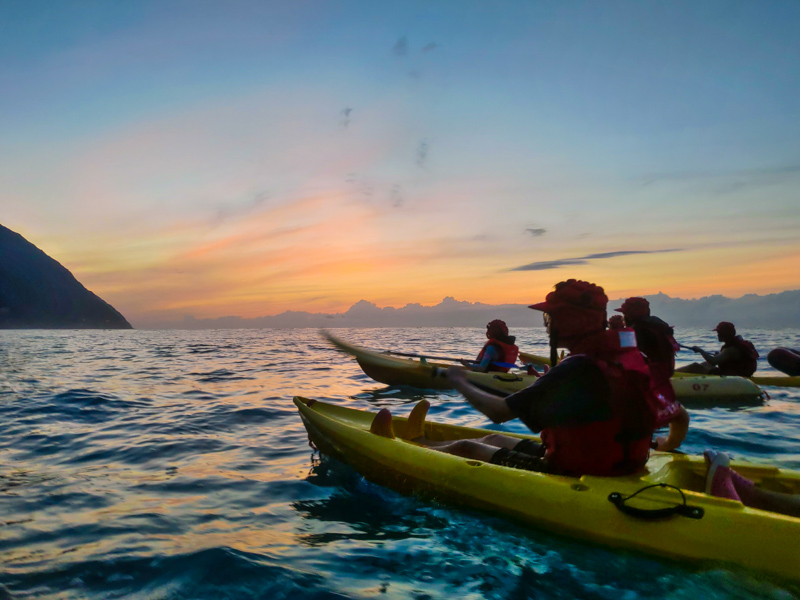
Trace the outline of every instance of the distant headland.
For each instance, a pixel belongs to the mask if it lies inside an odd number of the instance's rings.
[[[87,289],[62,265],[18,234],[0,224],[0,329],[132,329],[130,323],[112,306]]]
[[[289,311],[277,315],[249,318],[233,316],[205,319],[188,316],[177,322],[160,323],[154,328],[177,329],[254,328],[421,327],[483,327],[488,321],[498,318],[505,320],[510,327],[533,327],[542,325],[542,315],[521,304],[509,304],[493,305],[460,301],[448,296],[438,304],[433,306],[410,304],[400,308],[382,307],[362,299],[344,313],[316,313]],[[720,320],[732,321],[741,329],[750,328],[773,329],[800,328],[800,289],[767,295],[748,294],[739,298],[730,298],[718,295],[689,300],[671,297],[661,293],[648,296],[653,313],[675,326],[713,328]],[[618,299],[609,301],[609,314],[623,302]]]

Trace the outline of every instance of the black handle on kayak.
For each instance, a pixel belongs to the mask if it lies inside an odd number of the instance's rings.
[[[520,376],[515,374],[505,376],[501,375],[494,375],[493,378],[503,382],[515,382],[524,380]]]
[[[630,516],[646,520],[655,520],[667,518],[674,515],[678,515],[694,519],[701,519],[704,515],[704,510],[702,507],[687,505],[685,495],[681,489],[671,485],[662,483],[647,486],[628,496],[624,496],[618,492],[613,492],[608,496],[608,500],[614,504],[618,510]],[[627,505],[626,502],[634,497],[643,491],[656,487],[662,487],[671,488],[677,490],[681,495],[683,503],[670,507],[655,509],[643,509]]]

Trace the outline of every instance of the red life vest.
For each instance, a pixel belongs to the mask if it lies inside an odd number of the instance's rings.
[[[634,330],[627,328],[599,332],[584,339],[573,348],[573,353],[586,355],[594,360],[610,385],[611,393],[610,401],[613,417],[607,420],[578,426],[562,426],[543,429],[541,435],[549,462],[560,472],[566,474],[612,476],[634,473],[642,468],[647,461],[659,403],[653,391],[648,367],[637,347]]]
[[[739,352],[737,358],[733,360],[724,362],[716,367],[713,372],[714,374],[723,375],[749,377],[753,375],[757,368],[757,362],[759,355],[753,344],[740,336],[736,336],[734,340],[723,345],[721,349],[723,351],[728,348],[737,348]]]
[[[663,379],[668,379],[673,376],[675,365],[675,353],[679,351],[680,347],[673,336],[673,328],[657,317],[649,316],[634,322],[633,327],[637,335],[637,341],[640,351],[644,354],[650,368],[652,376],[659,382]]]
[[[516,345],[504,343],[496,339],[491,339],[487,341],[477,357],[476,362],[480,363],[484,356],[488,347],[491,346],[495,348],[498,354],[497,362],[515,364],[518,357],[519,349]],[[492,364],[488,365],[488,371],[501,372],[509,372],[510,368]]]
[[[637,343],[640,350],[644,355],[650,370],[653,392],[657,406],[656,429],[665,426],[680,412],[681,406],[677,401],[671,381],[675,368],[675,354],[680,348],[673,336],[673,328],[657,317],[648,316],[635,322],[633,326],[637,334]]]

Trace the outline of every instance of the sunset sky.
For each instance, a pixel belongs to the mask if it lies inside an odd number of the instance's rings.
[[[42,1],[0,0],[0,221],[65,265],[83,284],[119,309],[137,327],[184,317],[261,316],[292,310],[340,313],[362,298],[381,306],[438,303],[445,296],[494,304],[537,302],[558,281],[573,276],[601,284],[612,298],[661,292],[685,298],[776,292],[800,287],[800,2],[658,1],[654,2],[424,1]]]

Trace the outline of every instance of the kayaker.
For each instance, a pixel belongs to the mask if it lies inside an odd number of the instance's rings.
[[[706,450],[704,454],[708,468],[705,493],[715,496],[740,501],[746,506],[796,517],[800,517],[800,495],[776,492],[756,487],[754,482],[733,471],[729,465],[730,459],[725,453]]]
[[[660,436],[655,439],[654,448],[662,451],[673,450],[678,448],[687,435],[690,421],[689,414],[676,398],[671,381],[675,368],[675,354],[680,348],[674,337],[674,329],[663,320],[651,314],[649,300],[641,297],[629,297],[614,311],[622,313],[626,325],[635,331],[638,348],[645,357],[650,370],[654,393],[662,402],[656,420],[656,428],[669,426],[669,435],[665,437]]]
[[[767,359],[768,363],[774,368],[790,376],[800,376],[800,350],[782,347],[771,350],[768,354]]]
[[[625,321],[621,315],[612,315],[608,320],[609,328],[613,330],[617,330],[625,328]]]
[[[677,372],[717,375],[749,377],[755,373],[759,355],[753,344],[737,334],[734,324],[729,322],[721,322],[712,330],[717,332],[718,340],[724,344],[720,351],[712,354],[695,345],[690,349],[699,354],[705,359],[705,363],[695,363],[676,369]]]
[[[474,371],[485,372],[491,371],[506,372],[510,371],[510,366],[501,366],[501,364],[511,365],[515,364],[520,350],[515,344],[515,336],[510,336],[508,328],[504,321],[497,319],[488,323],[486,327],[486,336],[488,340],[484,345],[474,362],[466,360],[461,361],[462,365]]]
[[[636,346],[634,331],[630,329],[611,331],[605,329],[607,298],[602,288],[591,283],[570,279],[556,285],[545,301],[530,307],[549,315],[548,331],[552,345],[569,349],[572,355],[560,362],[529,387],[505,398],[487,393],[469,383],[463,370],[454,367],[448,370],[448,377],[471,405],[498,424],[519,417],[533,432],[541,432],[542,443],[498,434],[491,434],[482,438],[436,443],[420,437],[415,440],[448,453],[501,465],[535,471],[577,476],[585,474],[610,476],[634,473],[643,467],[647,460],[656,416],[648,366]],[[383,408],[374,418],[372,432],[381,435],[392,434],[391,413]],[[413,429],[421,434],[422,427],[412,428],[412,433],[402,437],[414,439]],[[421,423],[421,419],[413,413],[409,422]]]

